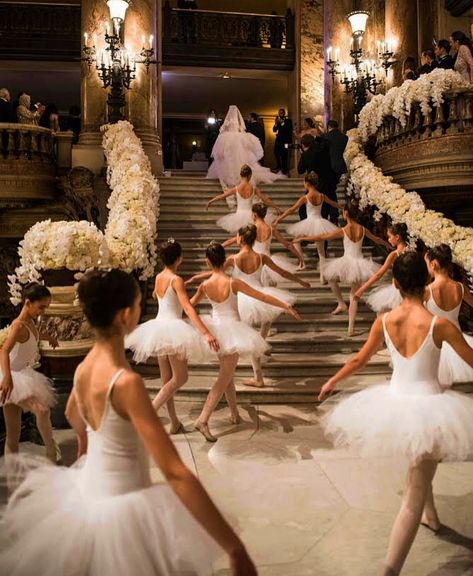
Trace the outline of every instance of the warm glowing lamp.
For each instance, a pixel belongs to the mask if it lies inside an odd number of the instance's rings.
[[[108,0],[107,5],[110,11],[110,16],[112,20],[118,20],[123,22],[125,18],[125,14],[129,4],[126,0]]]
[[[370,13],[366,11],[354,11],[347,15],[347,19],[349,20],[352,30],[353,36],[363,36],[366,30],[366,26],[368,18]]]

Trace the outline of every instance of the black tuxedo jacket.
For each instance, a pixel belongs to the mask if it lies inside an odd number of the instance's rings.
[[[284,123],[280,124],[276,122],[273,127],[273,132],[277,133],[276,140],[276,144],[283,144],[292,142],[293,131],[293,127],[292,122],[289,118],[285,118]]]
[[[348,137],[344,133],[337,129],[333,129],[325,135],[325,138],[329,143],[330,161],[332,169],[338,176],[347,172],[347,167],[343,155],[348,141]]]
[[[13,112],[12,104],[3,99],[0,98],[0,122],[7,123],[15,122],[15,120]]]

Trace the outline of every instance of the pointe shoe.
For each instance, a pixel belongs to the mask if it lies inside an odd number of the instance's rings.
[[[250,379],[245,381],[242,383],[246,386],[256,387],[259,388],[263,388],[265,385],[263,380]]]
[[[183,424],[179,420],[178,426],[175,428],[171,427],[169,431],[170,436],[171,435],[184,434],[186,433],[186,431]]]
[[[301,265],[300,263],[296,269],[296,273],[297,271],[301,271],[305,270],[306,266],[305,263],[302,263]]]
[[[341,305],[339,304],[331,313],[332,315],[336,315],[340,314],[345,313],[348,311],[348,307],[344,304],[345,305]]]
[[[209,429],[208,424],[204,424],[202,423],[196,422],[194,427],[196,431],[198,431],[203,435],[206,440],[207,441],[213,443],[217,442],[217,438],[211,434]]]

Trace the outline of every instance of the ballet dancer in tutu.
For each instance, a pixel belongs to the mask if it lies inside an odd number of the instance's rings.
[[[163,385],[153,401],[153,405],[157,411],[165,404],[171,421],[170,435],[186,431],[177,416],[173,399],[175,392],[188,381],[187,361],[198,362],[205,358],[207,347],[218,352],[218,342],[203,323],[189,301],[182,278],[176,274],[183,260],[181,245],[171,238],[160,248],[160,258],[165,267],[156,277],[153,297],[158,300],[159,310],[156,318],[139,325],[132,333],[125,338],[125,345],[135,353],[133,357],[136,362],[144,362],[151,357],[157,357]],[[184,310],[194,326],[191,326],[181,318]]]
[[[213,204],[235,194],[237,201],[237,210],[217,220],[217,225],[222,228],[231,233],[235,233],[241,227],[252,222],[252,206],[255,195],[266,205],[272,207],[279,215],[281,211],[269,197],[265,195],[257,188],[251,184],[252,170],[248,165],[243,165],[240,172],[241,180],[238,185],[215,197],[207,203],[206,210]]]
[[[19,451],[22,412],[30,411],[35,415],[37,427],[44,443],[47,457],[54,462],[60,461],[61,457],[59,449],[54,441],[50,416],[50,409],[56,402],[51,380],[32,368],[39,353],[39,338],[47,339],[52,347],[57,347],[57,339],[38,330],[37,320],[51,304],[51,294],[47,287],[34,282],[25,285],[22,297],[23,303],[19,316],[11,323],[6,340],[0,350],[0,404],[3,408],[6,430],[5,455],[13,454]]]
[[[297,210],[306,203],[307,209],[307,218],[297,223],[289,225],[286,229],[289,234],[294,237],[303,236],[312,236],[330,233],[338,230],[337,226],[321,216],[321,209],[324,202],[341,210],[341,206],[318,191],[317,187],[319,178],[313,171],[305,175],[304,183],[304,187],[307,192],[304,196],[300,197],[298,201],[277,218],[273,225],[275,227],[289,215]],[[324,242],[317,242],[317,251],[319,256],[320,282],[325,283],[323,272],[325,264],[325,253]],[[298,269],[305,268],[303,252],[299,241],[295,241],[294,245],[300,257],[301,263]]]
[[[450,248],[446,243],[427,250],[426,261],[430,275],[434,280],[427,287],[424,299],[426,308],[433,314],[447,319],[460,329],[458,317],[464,300],[469,306],[473,306],[473,296],[464,285],[451,279],[450,274],[452,267],[452,253]],[[440,362],[439,380],[443,385],[448,386],[455,382],[473,382],[473,369],[456,354],[449,344],[445,343],[442,347]],[[469,345],[473,347],[473,336],[462,334]]]
[[[13,494],[0,523],[0,537],[4,545],[0,554],[0,573],[12,576],[48,575],[53,576],[174,576],[186,574],[210,576],[212,557],[223,549],[229,556],[232,575],[256,576],[256,570],[242,543],[224,519],[198,480],[183,463],[154,410],[142,378],[131,370],[125,355],[124,337],[135,328],[140,316],[140,291],[134,279],[123,271],[90,271],[79,282],[78,295],[86,316],[96,333],[96,343],[76,371],[73,389],[66,408],[66,415],[85,447],[88,441],[86,457],[70,468],[42,465],[31,471]],[[150,455],[165,476],[166,482],[152,486],[149,470]]]
[[[346,313],[347,308],[340,289],[339,282],[350,284],[348,336],[353,336],[358,303],[353,297],[359,286],[377,272],[380,266],[371,260],[363,257],[362,247],[365,236],[375,243],[385,245],[390,249],[390,245],[384,240],[374,235],[356,221],[358,210],[354,204],[346,203],[343,212],[343,218],[347,223],[345,227],[331,233],[315,236],[304,236],[297,239],[298,241],[321,242],[343,237],[344,255],[339,258],[328,260],[325,265],[324,276],[330,286],[338,304],[332,314]]]
[[[387,257],[384,263],[379,270],[356,291],[354,295],[355,300],[359,300],[364,292],[385,275],[387,271],[391,269],[395,260],[408,248],[408,239],[407,226],[402,223],[388,225],[387,234],[388,242],[394,249]],[[392,283],[384,284],[372,291],[367,300],[368,305],[376,312],[381,313],[391,310],[398,306],[402,300],[399,290]]]
[[[242,294],[268,304],[281,308],[294,318],[300,320],[298,313],[287,303],[261,291],[255,289],[239,279],[231,279],[224,273],[224,267],[226,260],[225,250],[220,243],[211,243],[206,250],[206,259],[211,271],[211,277],[201,284],[191,300],[192,305],[197,305],[205,296],[212,305],[212,318],[206,321],[217,338],[220,345],[220,349],[218,354],[220,365],[218,377],[210,391],[202,411],[195,425],[196,429],[200,431],[209,442],[214,442],[218,439],[211,434],[208,425],[209,419],[224,393],[230,409],[232,423],[237,424],[240,420],[236,399],[236,392],[234,384],[234,373],[240,356],[245,357],[259,358],[270,348],[261,335],[248,325],[240,320],[238,298]]]
[[[279,254],[271,254],[271,242],[274,239],[281,243],[287,250],[294,254],[301,264],[299,255],[292,243],[285,239],[281,233],[264,221],[267,213],[267,207],[263,204],[259,203],[252,206],[252,217],[257,233],[256,240],[253,246],[254,251],[260,254],[264,254],[271,258],[276,265],[285,270],[292,273],[297,270],[297,265],[292,262],[285,255]],[[284,281],[285,278],[268,266],[264,266],[262,273],[262,282],[264,286],[275,286],[279,283]],[[224,247],[237,243],[237,235],[223,243]]]
[[[401,306],[375,319],[367,341],[359,352],[321,388],[319,401],[342,380],[363,368],[384,342],[390,350],[393,364],[391,383],[372,386],[337,403],[324,419],[325,431],[334,438],[335,445],[348,445],[359,449],[362,455],[372,457],[401,456],[409,462],[407,483],[401,507],[391,531],[383,575],[394,576],[400,573],[421,522],[436,532],[440,527],[433,496],[432,485],[438,462],[442,460],[462,461],[473,455],[473,399],[466,395],[442,389],[438,379],[441,346],[447,342],[468,365],[473,366],[473,352],[457,327],[446,319],[431,315],[422,304],[428,273],[424,258],[414,251],[408,251],[397,258],[393,265],[394,281],[402,296]]]

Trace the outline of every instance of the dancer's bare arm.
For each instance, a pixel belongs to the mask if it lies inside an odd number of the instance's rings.
[[[209,534],[224,550],[231,558],[234,576],[256,576],[256,570],[243,544],[236,534],[223,517],[200,482],[184,464],[159,419],[153,407],[142,378],[135,373],[129,371],[124,374],[115,385],[112,401],[115,409],[129,419],[137,431],[147,450],[162,472],[170,486],[184,505]]]
[[[13,383],[10,366],[9,354],[17,342],[25,342],[27,337],[29,336],[28,329],[20,322],[13,321],[10,326],[6,340],[0,350],[0,367],[2,375],[2,379],[0,383],[0,397],[2,403],[6,402],[10,397],[13,390]]]
[[[66,405],[65,414],[67,420],[76,433],[78,442],[78,447],[77,458],[79,458],[87,453],[87,447],[88,441],[86,425],[81,415],[78,407],[75,389],[73,388]]]
[[[440,348],[443,342],[447,342],[464,361],[472,367],[473,367],[473,348],[471,348],[465,339],[461,331],[453,324],[445,318],[438,317],[435,324],[433,332],[433,337],[436,344]]]
[[[365,291],[381,278],[382,278],[387,271],[391,268],[394,261],[397,256],[397,252],[391,252],[386,259],[382,267],[357,290],[354,295],[354,298],[358,300]]]
[[[236,194],[238,188],[234,187],[230,189],[229,189],[225,192],[221,194],[216,196],[207,203],[206,208],[207,209],[212,205],[217,202],[223,200],[228,197],[234,194]]]
[[[282,211],[281,210],[274,202],[271,198],[263,193],[259,188],[255,188],[255,193],[261,200],[265,205],[271,207],[275,209],[278,215],[280,215]]]
[[[200,284],[196,292],[192,297],[190,300],[191,305],[195,307],[202,299],[205,295],[204,291],[203,284]]]
[[[340,370],[323,385],[318,396],[320,402],[335,386],[340,381],[355,373],[366,365],[369,360],[382,346],[384,342],[384,332],[381,318],[377,318],[372,326],[367,340],[358,353],[350,358]]]
[[[284,309],[288,314],[298,320],[303,320],[298,313],[293,307],[286,303],[274,297],[256,290],[240,280],[233,279],[232,284],[234,291],[243,293],[251,297],[261,301],[268,304]]]
[[[185,286],[204,280],[210,277],[213,272],[209,270],[210,271],[205,271],[197,274],[193,276],[185,282]],[[234,255],[227,257],[222,270],[226,270],[234,265]]]
[[[390,243],[382,238],[375,235],[371,233],[368,229],[364,228],[365,232],[365,236],[371,240],[373,242],[377,244],[382,245],[386,247],[388,251],[392,251],[392,247]]]
[[[463,300],[471,307],[473,307],[473,295],[469,290],[468,286],[463,285]]]
[[[289,208],[283,212],[283,214],[278,217],[273,223],[272,226],[275,227],[289,215],[298,210],[301,206],[307,202],[307,200],[306,196],[301,196],[298,201]]]
[[[340,210],[343,210],[343,206],[329,198],[325,195],[321,195],[323,196],[323,201],[331,206]]]
[[[222,246],[225,248],[229,246],[233,245],[237,243],[237,236],[235,236],[233,237],[228,239],[222,243]]]
[[[303,280],[299,277],[280,267],[276,264],[274,262],[270,257],[266,255],[262,255],[262,263],[285,278],[301,285],[306,288],[310,288],[310,283]]]
[[[288,241],[276,228],[272,227],[272,232],[273,238],[277,240],[279,242],[288,250],[295,256],[296,256],[300,263],[300,256],[296,249],[295,248],[292,242]]]
[[[296,240],[298,242],[304,242],[302,241],[311,242],[315,242],[336,239],[344,236],[344,232],[343,234],[343,229],[339,229],[339,230],[329,233],[313,236],[305,236],[297,237]]]

